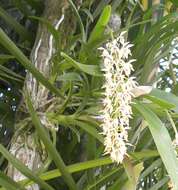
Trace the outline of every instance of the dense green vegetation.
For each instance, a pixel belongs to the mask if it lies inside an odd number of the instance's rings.
[[[177,81],[178,71],[177,53],[178,17],[178,5],[177,0],[87,0],[80,1],[64,0],[46,0],[46,4],[40,0],[0,0],[0,133],[0,190],[22,190],[26,189],[63,190],[137,190],[166,190],[171,189],[178,190],[178,163],[176,150],[178,143],[177,123],[178,115],[178,85]],[[99,48],[106,47],[106,43],[118,37],[125,30],[124,40],[132,44],[130,59],[136,59],[131,63],[134,69],[131,75],[141,88],[134,89],[135,96],[132,100],[132,117],[129,124],[127,153],[122,163],[116,163],[111,160],[110,155],[103,154],[105,147],[103,143],[106,142],[102,133],[102,114],[103,106],[102,102],[104,91],[103,85],[105,81],[102,54]]]

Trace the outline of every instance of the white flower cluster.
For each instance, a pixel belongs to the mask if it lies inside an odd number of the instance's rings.
[[[129,119],[131,118],[132,112],[130,104],[132,99],[133,95],[131,91],[137,86],[136,82],[133,77],[129,77],[133,68],[131,63],[136,60],[128,60],[131,53],[130,47],[132,47],[132,45],[125,41],[124,37],[124,33],[121,33],[119,37],[111,42],[108,42],[105,46],[105,48],[100,48],[102,51],[102,55],[104,63],[104,70],[103,68],[105,78],[104,89],[105,89],[103,102],[104,108],[102,111],[102,116],[103,120],[102,125],[103,132],[102,133],[104,136],[105,154],[109,154],[112,160],[118,163],[122,162],[127,151],[128,139]]]

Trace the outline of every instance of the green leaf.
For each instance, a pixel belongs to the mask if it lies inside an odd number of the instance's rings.
[[[90,11],[89,9],[84,8],[80,10],[82,11],[87,15],[91,22],[95,21],[94,20],[93,16]]]
[[[164,187],[162,186],[169,182],[169,180],[170,180],[168,176],[165,176],[167,177],[163,177],[160,181],[157,182],[159,183],[157,183],[152,187],[148,190],[160,190],[160,188]]]
[[[19,75],[7,68],[1,65],[0,66],[0,76],[10,79],[22,82],[23,79],[24,81],[24,78],[23,77]]]
[[[73,121],[73,125],[77,125],[78,126],[83,130],[90,134],[90,135],[94,137],[98,140],[103,144],[104,140],[103,141],[103,136],[99,134],[100,133],[96,130],[97,129],[87,123],[75,120]]]
[[[97,40],[98,39],[100,39],[103,34],[106,27],[109,21],[111,13],[111,6],[109,5],[105,7],[99,19],[92,32],[91,33],[90,37],[89,38],[88,43],[91,43]]]
[[[108,172],[100,177],[94,182],[87,187],[86,190],[93,190],[98,189],[106,184],[107,184],[108,181],[113,180],[118,177],[118,174],[119,170],[123,167],[121,166],[123,165],[119,166],[116,168],[112,169]]]
[[[137,160],[144,159],[142,158],[147,159],[151,157],[158,157],[159,155],[159,153],[157,151],[153,150],[141,150],[143,151],[130,153],[128,154],[133,158]]]
[[[100,176],[96,181],[89,185],[86,189],[88,190],[92,190],[99,189],[99,187],[101,187],[108,183],[108,182],[112,180],[112,181],[118,178],[120,180],[123,182],[123,178],[122,180],[119,171],[120,173],[120,171],[123,167],[123,165],[117,165],[119,166],[115,167],[102,175],[100,175]],[[132,173],[135,177],[137,183],[138,179],[140,173],[143,168],[142,165],[144,164],[142,163],[139,164],[134,166],[133,164],[132,168],[133,166],[133,171]],[[128,182],[126,186],[128,187],[128,184],[131,184],[129,183]],[[134,190],[135,189],[131,189],[130,190]],[[124,176],[125,178],[127,177],[125,176]],[[115,190],[115,189],[116,188],[112,189]],[[129,189],[127,189],[125,190],[129,190]]]
[[[68,115],[70,116],[62,115],[50,116],[50,114],[48,115],[51,120],[56,123],[62,124],[66,126],[70,125],[74,126],[78,126],[79,127],[83,130],[87,132],[89,134],[97,139],[103,144],[103,136],[100,134],[99,133],[95,127],[96,126],[92,126],[92,125],[85,122],[83,122],[76,119],[78,118],[74,116],[76,115]]]
[[[153,89],[150,93],[149,95],[156,97],[163,100],[164,101],[168,102],[173,105],[176,107],[172,109],[174,110],[174,111],[178,113],[178,97],[175,95],[171,93],[166,92],[158,89]]]
[[[2,64],[7,61],[15,58],[14,56],[5,54],[1,54],[0,57],[0,64]]]
[[[82,81],[82,78],[79,74],[74,72],[69,72],[71,73],[66,73],[62,75],[61,75],[56,79],[59,81]]]
[[[32,120],[33,123],[37,131],[39,136],[43,142],[45,146],[47,151],[49,152],[49,154],[58,168],[61,172],[64,180],[71,190],[76,190],[77,188],[75,183],[72,177],[69,173],[68,169],[66,168],[65,164],[62,159],[60,155],[57,151],[53,144],[49,138],[45,130],[45,126],[42,126],[42,125],[33,107],[32,103],[28,94],[26,94],[26,98],[27,106],[29,110]]]
[[[77,18],[79,22],[80,28],[82,34],[82,38],[83,42],[86,42],[86,36],[84,26],[82,20],[76,7],[72,0],[68,0],[68,1],[72,7]]]
[[[175,153],[175,149],[173,147],[171,139],[168,132],[166,128],[159,118],[148,108],[144,105],[139,102],[136,102],[136,104],[134,106],[143,116],[148,123],[149,127],[150,130],[156,145],[159,153],[170,177],[175,189],[176,190],[178,190],[178,174],[177,170],[178,166],[178,161]]]
[[[29,0],[23,1],[21,0],[13,0],[11,1],[13,6],[18,10],[20,11],[23,16],[23,18],[25,17],[26,19],[29,15],[33,15],[33,11],[35,8],[35,12],[38,14],[41,10],[42,12],[42,8],[44,8],[43,6],[39,7],[38,6],[38,10],[34,7],[33,3],[34,1],[38,2],[35,0],[30,0],[31,2],[32,3],[28,4],[29,2]],[[29,5],[31,6],[31,9],[29,9]],[[32,8],[33,6],[33,10]],[[37,3],[36,4],[37,6]]]
[[[174,5],[178,7],[178,1],[176,0],[170,0]]]
[[[112,164],[113,163],[111,159],[107,157],[102,157],[104,158],[101,158],[93,160],[82,162],[70,165],[71,166],[67,166],[69,172],[72,173],[73,173],[89,169],[99,167],[106,165]],[[59,170],[55,169],[56,170],[52,170],[47,172],[40,175],[40,178],[43,180],[48,180],[56,178],[61,176],[61,172]],[[33,182],[26,179],[24,181],[23,179],[20,183],[24,184],[29,185],[33,184]],[[0,190],[2,190],[1,188]]]
[[[166,99],[156,97],[154,96],[148,95],[143,96],[147,99],[151,100],[152,102],[156,104],[165,109],[170,109],[175,108],[175,104],[169,103],[171,102],[164,100]]]
[[[46,26],[50,33],[54,36],[56,42],[57,41],[58,41],[60,36],[59,31],[55,29],[55,28],[49,21],[44,18],[35,16],[30,16],[29,18],[38,20],[39,21],[46,25]]]
[[[102,158],[101,158],[93,160],[82,162],[70,165],[71,166],[67,166],[69,172],[72,173],[73,173],[89,169],[99,167],[105,165],[111,164],[113,163],[111,159],[108,157],[104,157]],[[145,150],[141,152],[136,152],[128,154],[135,160],[139,160],[139,161],[146,158],[153,158],[159,156],[159,155],[157,151],[149,150]],[[56,178],[61,176],[61,172],[57,169],[56,169],[49,171],[39,175],[42,180],[48,180]],[[26,185],[30,185],[35,183],[34,182],[30,180],[26,179],[19,182]],[[0,190],[5,190],[2,188],[0,188]]]
[[[4,187],[8,190],[26,190],[26,189],[16,182],[14,181],[3,173],[3,172],[0,171],[0,185]]]
[[[61,55],[63,57],[67,60],[65,61],[69,61],[67,62],[69,63],[74,67],[79,70],[84,72],[90,75],[97,76],[102,76],[102,72],[101,74],[99,66],[95,65],[90,65],[82,64],[74,60],[66,54],[62,52]]]
[[[45,182],[39,178],[36,174],[29,169],[17,159],[8,152],[4,147],[4,146],[0,144],[0,154],[1,152],[3,156],[18,170],[23,174],[28,177],[28,178],[32,180],[46,190],[55,190]]]
[[[0,8],[0,17],[2,17],[9,25],[11,27],[19,34],[20,38],[24,39],[22,40],[27,40],[31,41],[32,40],[32,36],[30,32],[29,32],[19,23],[11,16],[1,7]]]
[[[22,52],[14,43],[14,42],[10,40],[10,39],[4,32],[0,27],[0,42],[11,54],[15,56],[18,61],[30,72],[31,72],[34,77],[40,82],[48,89],[52,92],[59,96],[63,97],[60,93],[60,91],[45,78],[42,73],[39,72],[36,68],[30,61]]]
[[[136,190],[137,185],[140,174],[143,169],[143,164],[142,162],[134,166],[133,164],[129,158],[125,158],[123,164],[128,177],[128,179],[124,185],[121,190]]]
[[[155,169],[156,168],[160,167],[162,164],[162,160],[159,158],[157,159],[151,163],[151,165],[144,170],[140,176],[140,180],[144,178],[153,172]]]

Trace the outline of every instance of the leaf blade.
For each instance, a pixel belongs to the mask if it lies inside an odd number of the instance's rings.
[[[58,96],[63,97],[60,93],[58,89],[50,82],[44,77],[42,73],[37,70],[36,68],[30,61],[22,52],[14,43],[14,42],[10,40],[10,39],[0,27],[0,42],[11,54],[15,56],[20,63],[30,72],[32,73],[32,75],[48,89],[52,92],[56,94]]]
[[[148,123],[149,124],[149,128],[153,137],[159,153],[165,166],[170,177],[176,190],[178,189],[178,180],[177,182],[178,176],[178,171],[176,171],[176,168],[178,168],[178,161],[176,157],[175,151],[173,148],[171,139],[168,132],[166,128],[158,117],[148,108],[144,105],[139,102],[137,102],[134,106],[142,115]]]
[[[0,151],[7,160],[17,169],[23,174],[33,181],[38,184],[46,190],[55,190],[45,182],[42,180],[29,169],[24,165],[17,159],[13,156],[5,149],[3,145],[0,144]]]
[[[26,94],[26,100],[27,106],[31,116],[32,120],[33,123],[39,135],[50,155],[53,160],[58,168],[61,172],[64,180],[71,190],[76,190],[77,188],[75,183],[72,177],[69,173],[67,168],[66,168],[65,164],[62,159],[60,155],[57,151],[48,137],[45,130],[40,121],[34,109],[30,98],[28,94]]]

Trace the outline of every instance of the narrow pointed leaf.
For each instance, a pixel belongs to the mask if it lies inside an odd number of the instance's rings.
[[[111,159],[108,157],[105,157],[97,159],[78,163],[67,166],[69,172],[72,173],[73,173],[85,170],[102,166],[111,164],[113,163]],[[157,151],[149,150],[144,150],[146,151],[139,152],[135,152],[131,154],[129,154],[132,158],[133,159],[137,161],[137,160],[139,161],[146,158],[151,158],[158,157],[159,155]],[[40,178],[44,180],[48,180],[56,178],[61,176],[61,172],[57,169],[56,169],[40,174]],[[26,179],[19,182],[26,185],[30,185],[34,183],[33,181]],[[0,190],[4,190],[4,188],[0,188]]]
[[[137,185],[140,174],[143,169],[143,164],[142,162],[134,166],[132,162],[127,160],[125,160],[124,163],[124,167],[126,171],[128,178],[129,178],[126,182],[122,188],[122,190],[136,190]]]
[[[176,155],[175,150],[173,147],[171,139],[169,134],[166,128],[159,118],[148,108],[144,105],[138,102],[133,106],[140,112],[148,123],[148,125],[160,155],[169,175],[174,186],[175,190],[178,190],[178,161]]]
[[[26,189],[16,182],[11,179],[11,178],[7,176],[2,172],[0,170],[0,185],[1,185],[7,189],[14,190],[18,190],[16,189],[21,190],[26,190]]]
[[[83,43],[84,42],[86,42],[86,36],[84,26],[82,20],[76,7],[72,0],[68,0],[68,1],[73,9],[75,14],[77,18],[79,23],[82,36]]]
[[[90,134],[90,135],[94,137],[102,143],[104,142],[103,137],[100,133],[99,135],[99,132],[96,130],[97,129],[92,126],[86,123],[79,121],[75,121],[77,120],[73,121],[73,125],[77,125],[78,126],[83,130]],[[71,123],[72,125],[72,122]]]
[[[18,190],[16,189],[21,190],[26,190],[26,189],[16,182],[14,181],[3,173],[3,172],[0,171],[0,185],[1,185],[7,189],[8,190]]]
[[[1,152],[3,156],[18,170],[24,175],[28,177],[28,178],[32,180],[44,189],[47,190],[55,190],[45,182],[39,178],[36,174],[29,169],[17,159],[6,150],[3,145],[0,144],[0,154]]]
[[[169,180],[170,180],[168,176],[167,176],[163,178],[159,181],[157,182],[159,183],[157,183],[152,187],[148,190],[160,190],[160,188],[162,188],[165,184],[169,182]]]
[[[0,44],[2,44],[11,54],[15,56],[18,61],[30,72],[31,72],[34,77],[40,82],[48,89],[52,92],[59,96],[62,96],[57,88],[44,77],[42,73],[39,72],[36,68],[30,61],[22,52],[14,43],[14,42],[10,40],[10,39],[4,32],[0,27]]]
[[[103,34],[106,27],[109,21],[111,13],[111,6],[109,5],[105,7],[95,27],[91,33],[90,37],[88,41],[90,43],[94,42],[95,41],[99,38],[100,39],[102,35]]]
[[[0,17],[4,19],[7,23],[11,27],[16,31],[23,40],[30,40],[28,41],[32,40],[32,36],[31,33],[26,30],[25,27],[24,27],[18,22],[10,15],[1,7],[0,8]]]
[[[27,106],[29,110],[32,120],[33,123],[39,135],[39,136],[43,142],[46,148],[46,149],[49,153],[51,157],[55,163],[59,170],[62,174],[64,180],[71,190],[76,190],[77,188],[75,183],[67,168],[60,155],[57,151],[53,144],[49,138],[45,130],[45,126],[42,126],[42,125],[33,107],[32,103],[28,94],[26,94],[26,98]]]
[[[162,101],[166,101],[175,106],[176,107],[172,109],[178,113],[178,97],[175,95],[171,93],[166,92],[158,89],[153,89],[150,93],[149,95],[154,96],[158,98],[164,100]]]
[[[88,65],[80,63],[76,61],[70,57],[66,54],[62,52],[61,55],[63,57],[67,60],[65,61],[68,61],[69,65],[70,64],[77,69],[82,71],[90,75],[97,76],[102,76],[102,72],[101,74],[99,66],[95,65]]]

